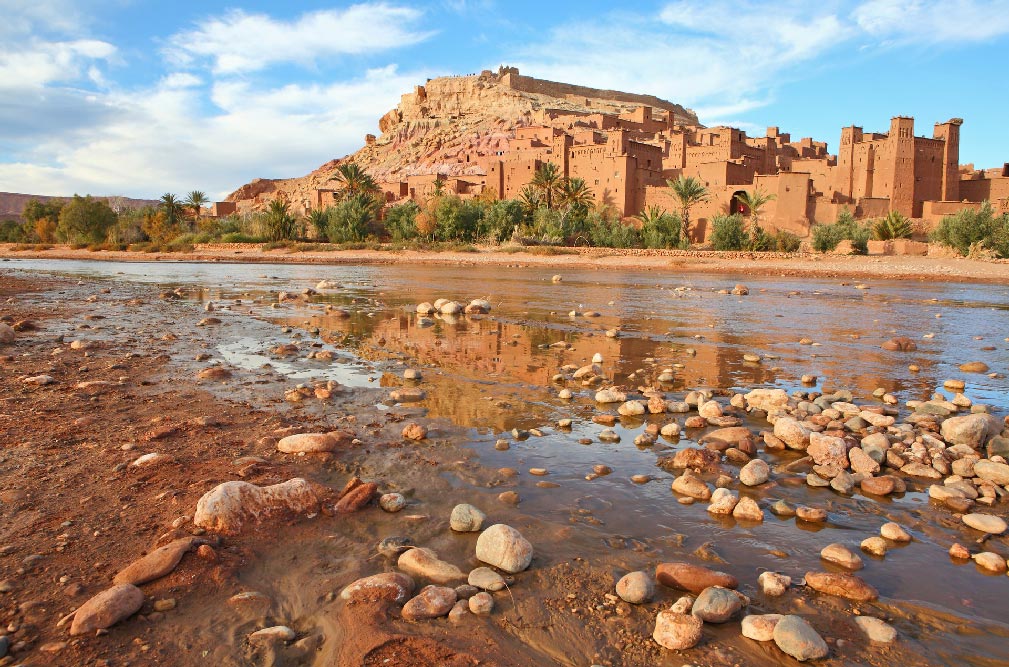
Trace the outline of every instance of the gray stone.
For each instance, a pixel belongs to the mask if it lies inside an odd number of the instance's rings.
[[[684,650],[694,647],[701,640],[703,624],[701,620],[691,615],[680,613],[670,610],[659,611],[653,633],[653,638],[659,645],[671,650]]]
[[[769,479],[770,469],[767,463],[760,459],[753,459],[741,468],[739,475],[740,482],[747,486],[756,486],[765,483]]]
[[[616,592],[619,597],[626,602],[633,604],[642,604],[651,601],[655,592],[655,583],[653,577],[648,573],[641,571],[636,571],[625,575],[616,583]]]
[[[741,610],[743,605],[739,595],[732,590],[715,586],[704,589],[693,603],[691,614],[705,622],[714,623],[723,623],[729,620]]]
[[[891,643],[897,638],[897,632],[893,627],[880,619],[868,616],[856,616],[854,619],[855,623],[870,641],[881,643]]]
[[[530,565],[533,555],[533,547],[521,534],[518,530],[504,524],[495,524],[479,535],[476,546],[476,557],[482,561],[512,574],[525,570]]]
[[[783,616],[779,614],[766,614],[762,615],[748,615],[743,618],[741,624],[741,634],[745,637],[758,641],[764,642],[773,640],[774,629]]]
[[[468,578],[468,584],[487,591],[498,591],[506,588],[506,581],[502,576],[490,568],[486,567],[478,567],[470,572]]]
[[[469,504],[459,504],[454,507],[451,513],[450,520],[450,526],[453,531],[460,532],[475,532],[481,529],[486,518],[486,514],[477,508]]]
[[[476,615],[481,616],[489,615],[493,611],[494,605],[494,601],[491,595],[486,592],[480,592],[470,597],[468,605],[470,612]]]
[[[776,624],[773,633],[775,644],[785,653],[800,661],[816,660],[826,657],[829,651],[826,643],[807,621],[801,617],[793,615],[787,615]]]

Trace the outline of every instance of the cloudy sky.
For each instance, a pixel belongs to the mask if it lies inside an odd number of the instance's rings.
[[[217,198],[255,177],[299,177],[330,159],[355,151],[401,94],[429,77],[474,72],[508,63],[535,77],[656,95],[695,108],[704,124],[732,124],[759,135],[770,124],[797,137],[812,136],[836,151],[840,126],[851,124],[885,132],[893,115],[915,115],[918,134],[930,135],[933,122],[963,116],[961,161],[989,167],[1009,161],[1009,0],[719,1],[630,2],[633,8],[614,10],[613,3],[482,0],[341,3],[190,0],[0,0],[0,191],[61,195],[84,193],[156,197],[167,191],[203,190]]]

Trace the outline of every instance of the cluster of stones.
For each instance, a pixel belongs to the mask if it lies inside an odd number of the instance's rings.
[[[496,605],[492,594],[503,590],[514,582],[511,576],[526,570],[530,566],[533,556],[533,547],[518,530],[505,524],[495,524],[485,528],[486,514],[470,504],[459,504],[453,510],[450,517],[450,529],[457,533],[479,533],[475,548],[475,557],[485,564],[466,573],[454,564],[444,560],[432,549],[412,546],[407,538],[389,538],[380,545],[380,551],[391,555],[400,552],[396,564],[399,571],[376,574],[356,580],[344,588],[339,597],[350,602],[379,602],[401,606],[401,617],[412,622],[448,616],[453,623],[462,622],[468,614],[483,616],[491,614]],[[427,582],[418,592],[416,581]]]
[[[424,302],[417,305],[416,310],[418,317],[417,326],[430,326],[434,324],[434,320],[429,316],[437,314],[443,318],[448,319],[464,314],[471,315],[488,314],[492,308],[490,302],[484,299],[472,299],[468,305],[450,299],[439,298],[434,303]]]

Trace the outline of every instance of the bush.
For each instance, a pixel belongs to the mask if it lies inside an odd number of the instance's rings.
[[[117,215],[104,200],[93,199],[90,195],[84,198],[74,194],[74,198],[61,209],[57,229],[57,235],[68,243],[77,244],[101,243],[105,241],[107,232],[117,222]]]
[[[603,215],[593,213],[587,218],[588,228],[588,237],[594,247],[627,248],[639,247],[641,243],[640,235],[638,229],[617,219],[611,219]]]
[[[640,233],[642,245],[646,248],[661,249],[671,249],[681,246],[681,220],[679,214],[663,212],[652,215],[647,215],[642,218],[643,224]]]
[[[376,218],[376,204],[374,199],[367,195],[354,195],[345,199],[330,209],[326,236],[331,243],[341,243],[357,241],[362,241],[367,235],[369,226]]]
[[[738,214],[716,216],[712,222],[712,229],[711,242],[714,249],[722,251],[742,250],[749,245],[749,237],[745,229],[745,224],[742,216]]]
[[[21,243],[29,241],[27,240],[23,227],[17,220],[5,220],[0,223],[0,242],[7,243]]]
[[[876,222],[873,227],[873,236],[878,240],[887,240],[911,237],[913,230],[910,220],[897,211],[890,211],[888,215]]]
[[[485,210],[481,225],[481,236],[494,243],[501,243],[512,237],[516,229],[521,226],[525,218],[525,213],[521,203],[515,200],[499,200],[489,204]]]
[[[239,232],[231,232],[221,236],[220,242],[225,243],[257,243],[262,242],[262,238]]]
[[[1009,257],[1009,213],[997,217],[990,202],[985,201],[979,210],[964,209],[954,215],[944,217],[929,237],[933,241],[951,247],[962,255],[966,256],[971,253],[972,248],[986,248],[1000,257]]]
[[[390,207],[385,213],[383,224],[392,241],[402,241],[417,238],[419,234],[415,218],[421,209],[415,202],[410,202]]]
[[[776,247],[774,238],[758,225],[754,225],[750,233],[749,248],[752,251],[762,252],[775,250]]]
[[[868,250],[867,244],[871,234],[870,228],[859,224],[849,210],[843,209],[833,224],[818,224],[813,226],[812,230],[814,250],[822,253],[833,251],[842,240],[850,240],[855,254],[866,254]]]
[[[780,252],[792,253],[798,251],[801,246],[801,241],[798,236],[788,231],[780,230],[774,235],[774,241],[776,249]]]

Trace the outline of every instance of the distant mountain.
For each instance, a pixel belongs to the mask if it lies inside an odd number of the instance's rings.
[[[66,197],[0,192],[0,220],[15,218],[19,219],[26,203],[33,199],[44,202],[56,199],[68,199],[72,197]],[[94,198],[107,200],[114,209],[118,211],[143,207],[149,205],[158,205],[158,200],[135,199],[116,196],[97,196]]]

